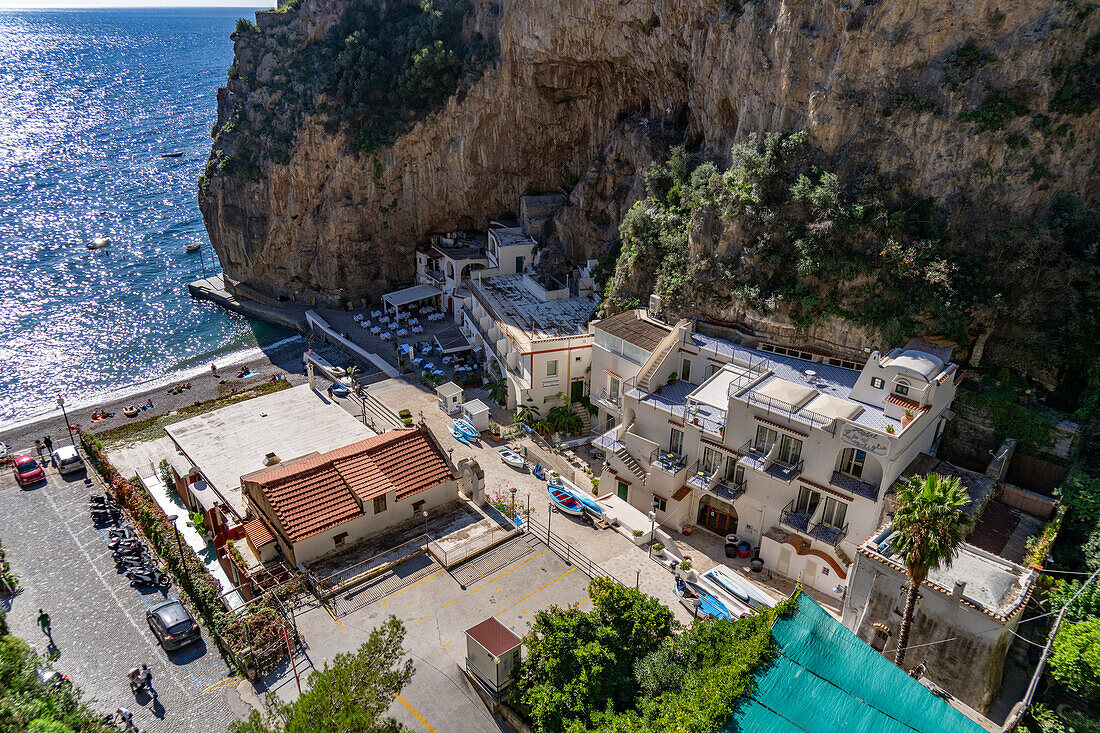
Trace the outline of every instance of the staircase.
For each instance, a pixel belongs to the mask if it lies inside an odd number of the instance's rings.
[[[584,425],[583,435],[591,435],[593,431],[593,426],[590,414],[583,404],[575,401],[570,403],[569,408],[572,413],[577,415]]]
[[[642,467],[634,457],[629,452],[624,445],[615,450],[615,454],[635,477],[644,482],[646,477],[646,473]]]
[[[646,392],[650,392],[650,381],[655,373],[673,349],[678,346],[681,338],[681,333],[685,326],[690,325],[685,321],[681,320],[660,343],[643,366],[637,377],[636,384],[638,388]]]

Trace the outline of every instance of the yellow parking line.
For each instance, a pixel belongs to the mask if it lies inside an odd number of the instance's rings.
[[[424,718],[404,697],[398,694],[395,697],[430,733],[436,733],[436,731]]]
[[[326,610],[337,624],[340,625],[341,629],[346,631],[346,629],[335,615],[331,609],[328,604],[322,601],[322,604]]]
[[[423,617],[422,617],[416,621],[417,623],[421,622],[427,618],[429,617],[425,616]]]
[[[456,599],[443,606],[441,610],[445,609],[454,604],[458,602],[461,599],[456,598]]]
[[[449,641],[441,645],[441,648],[444,648],[454,642],[452,641],[454,640],[450,641]]]
[[[204,689],[201,693],[206,693],[222,689],[230,686],[239,682],[239,678],[234,675],[227,678],[224,678],[213,683]]]
[[[569,610],[572,610],[578,607],[584,603],[590,600],[590,596],[586,596],[585,598],[569,607]]]
[[[394,593],[386,598],[382,603],[383,607],[387,605],[386,601],[387,601],[406,591],[410,590],[423,583],[435,577],[444,571],[442,569]]]
[[[466,595],[469,595],[475,592],[483,587],[483,586],[480,585],[467,592]]]
[[[495,578],[495,580],[498,580],[509,573],[521,567],[528,562],[535,559],[545,553],[549,551],[549,547],[539,553],[511,568]]]
[[[524,615],[528,615],[527,611],[525,609],[521,608],[520,610]]]
[[[495,617],[505,612],[510,609],[505,608],[498,612],[492,615]]]
[[[561,579],[575,570],[576,570],[576,565],[558,577],[532,592],[515,602],[516,605],[551,585]]]

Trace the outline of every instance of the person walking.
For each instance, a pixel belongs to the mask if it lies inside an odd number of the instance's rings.
[[[40,440],[36,439],[35,442],[35,448],[40,461],[43,456],[44,446]]]
[[[142,663],[139,675],[139,689],[143,687],[148,690],[151,697],[155,699],[157,698],[157,694],[152,685],[152,675],[151,671],[146,664]]]
[[[51,621],[50,617],[43,609],[39,609],[39,614],[37,622],[46,636],[52,639]]]
[[[52,448],[53,444],[52,437],[48,435],[46,435],[43,440],[47,454],[48,454],[51,464],[52,465],[54,461],[53,456],[53,452]]]
[[[132,722],[133,715],[131,711],[123,706],[117,709],[115,716],[115,722],[123,725],[122,731],[130,731],[134,729],[134,726]]]

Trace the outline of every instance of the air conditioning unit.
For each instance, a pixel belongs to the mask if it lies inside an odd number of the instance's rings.
[[[272,452],[265,455],[264,464],[266,466],[272,466],[279,463],[280,459],[276,453]]]
[[[649,317],[659,318],[662,310],[662,299],[660,295],[656,294],[651,294],[649,299],[648,312]]]

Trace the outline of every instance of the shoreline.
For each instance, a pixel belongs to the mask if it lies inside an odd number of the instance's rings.
[[[79,425],[88,432],[98,432],[154,417],[164,416],[181,408],[246,390],[281,373],[293,387],[306,382],[302,365],[303,339],[297,336],[277,342],[258,354],[243,353],[240,358],[218,363],[218,378],[212,377],[208,365],[188,371],[189,376],[176,372],[140,384],[121,388],[125,394],[90,405],[66,405],[69,423],[74,426]],[[49,434],[57,444],[62,444],[68,431],[60,409],[55,409],[51,412],[27,418],[21,423],[0,429],[0,440],[8,445],[9,455],[27,452],[34,454],[34,440]],[[139,413],[131,419],[123,415],[122,410],[126,405],[143,405],[149,399],[157,406]],[[92,423],[90,419],[91,412],[97,409],[115,413],[113,418]],[[236,379],[237,370],[246,366],[256,375],[245,379]],[[189,381],[193,388],[169,395],[168,389]]]

